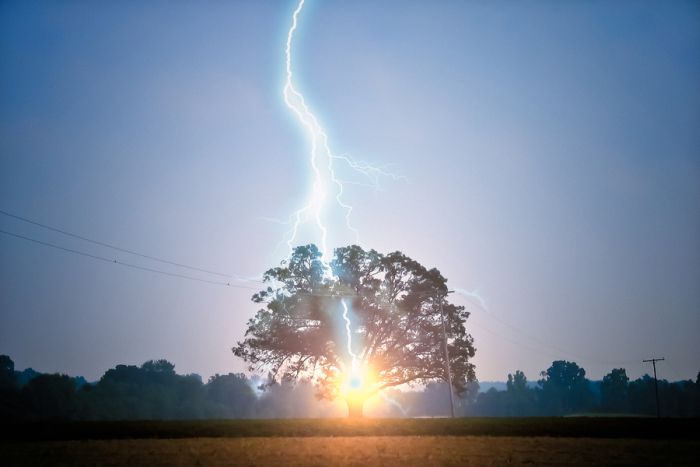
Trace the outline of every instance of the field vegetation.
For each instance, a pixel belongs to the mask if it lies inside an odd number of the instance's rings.
[[[0,455],[7,465],[140,465],[157,466],[224,465],[295,466],[318,465],[387,465],[416,466],[439,465],[694,465],[700,450],[700,440],[656,440],[554,437],[432,436],[341,436],[337,437],[266,437],[102,440],[82,441],[47,441],[35,443],[0,443]]]
[[[700,424],[697,419],[644,418],[624,417],[535,417],[531,418],[481,418],[363,419],[300,419],[266,420],[152,421],[16,422],[2,425],[5,440],[26,441],[157,438],[276,437],[440,436],[543,437],[666,439],[673,440],[677,439],[700,440]]]

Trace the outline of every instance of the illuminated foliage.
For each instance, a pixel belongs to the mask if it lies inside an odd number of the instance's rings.
[[[268,270],[263,278],[270,286],[253,296],[253,301],[265,305],[249,322],[245,337],[232,351],[249,363],[251,371],[268,371],[272,381],[308,379],[315,383],[321,397],[332,398],[342,395],[348,402],[353,413],[353,404],[361,406],[365,399],[384,389],[405,384],[447,380],[442,321],[444,315],[454,390],[459,394],[465,391],[467,383],[475,380],[474,367],[471,361],[475,353],[472,337],[466,332],[465,323],[470,314],[463,307],[448,303],[446,280],[437,269],[428,269],[400,252],[384,255],[372,250],[366,251],[355,245],[336,249],[329,269],[321,260],[321,252],[313,245],[296,247],[290,258],[279,267]],[[360,376],[351,374],[354,367],[343,328],[342,307],[343,301],[352,311],[352,343]]]

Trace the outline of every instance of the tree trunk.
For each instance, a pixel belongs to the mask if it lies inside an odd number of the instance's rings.
[[[363,418],[363,407],[364,401],[359,401],[353,400],[351,401],[347,401],[348,409],[348,418]]]

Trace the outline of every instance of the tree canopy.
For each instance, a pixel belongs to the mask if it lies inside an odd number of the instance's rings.
[[[553,362],[549,368],[541,373],[542,378],[539,382],[544,394],[543,400],[550,406],[546,409],[558,415],[572,413],[576,410],[588,410],[592,404],[593,396],[588,381],[585,376],[586,372],[574,362],[559,360]]]
[[[447,347],[453,388],[459,395],[465,391],[468,383],[475,380],[474,366],[471,360],[475,354],[473,339],[464,326],[469,314],[463,307],[449,303],[446,280],[437,269],[428,269],[399,251],[383,255],[374,250],[367,251],[356,245],[336,249],[327,267],[315,245],[295,247],[292,255],[278,267],[269,270],[263,275],[268,287],[252,297],[253,301],[264,305],[250,321],[244,339],[233,348],[233,353],[248,362],[251,371],[268,371],[272,381],[310,380],[315,383],[321,397],[333,398],[342,393],[342,379],[358,366],[364,369],[367,379],[363,385],[363,400],[381,390],[405,384],[448,380],[443,329],[447,337]]]

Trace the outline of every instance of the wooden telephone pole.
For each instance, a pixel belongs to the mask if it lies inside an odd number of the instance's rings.
[[[655,358],[647,359],[643,360],[643,364],[644,363],[652,362],[653,367],[655,386],[655,394],[656,404],[657,418],[660,418],[660,408],[659,403],[658,386],[658,382],[656,368],[656,361],[663,361],[666,359],[663,357],[660,358]]]

